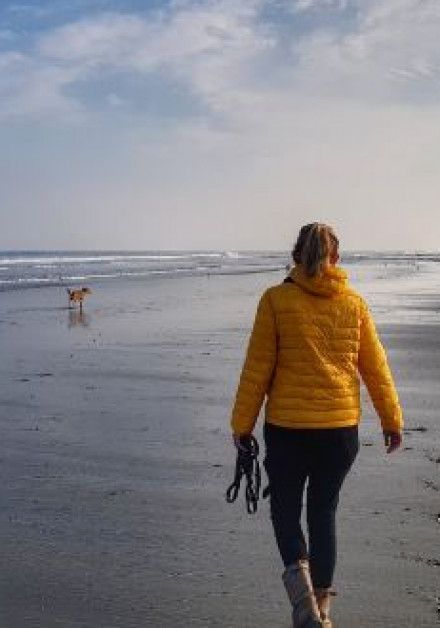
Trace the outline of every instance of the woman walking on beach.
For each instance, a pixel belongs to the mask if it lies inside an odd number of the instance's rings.
[[[236,397],[231,422],[235,446],[243,447],[252,432],[266,395],[264,435],[266,447],[265,465],[269,479],[272,522],[278,547],[285,567],[283,581],[292,605],[292,616],[294,628],[332,627],[329,616],[331,591],[336,559],[335,517],[340,489],[359,449],[358,424],[361,416],[359,373],[366,385],[381,422],[388,454],[401,445],[402,413],[384,350],[365,302],[348,284],[346,272],[337,266],[339,242],[332,228],[319,222],[302,226],[292,254],[294,267],[284,282],[267,290],[260,300]],[[302,495],[307,481],[307,511],[308,547],[301,527]]]

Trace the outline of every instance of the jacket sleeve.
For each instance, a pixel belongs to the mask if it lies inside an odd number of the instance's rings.
[[[385,351],[377,333],[375,324],[366,304],[362,303],[360,334],[360,346],[358,358],[358,369],[369,393],[376,411],[379,416],[384,431],[398,432],[402,430],[403,426],[402,412]]]
[[[239,434],[248,434],[252,432],[271,381],[277,354],[277,338],[275,317],[268,290],[266,291],[260,300],[248,346],[247,353],[241,374],[231,420],[231,426],[234,433]]]

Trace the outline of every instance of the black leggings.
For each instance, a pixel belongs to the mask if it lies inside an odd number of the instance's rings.
[[[356,457],[359,447],[357,426],[345,428],[325,429],[293,429],[278,427],[266,422],[264,429],[266,448],[265,466],[269,478],[271,510],[271,516],[277,543],[285,567],[300,559],[309,558],[313,584],[317,588],[326,588],[331,586],[336,562],[336,528],[335,521],[340,489],[347,474]],[[309,543],[309,552],[301,526],[302,497],[307,480],[307,519]]]

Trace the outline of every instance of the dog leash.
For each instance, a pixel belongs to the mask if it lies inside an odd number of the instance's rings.
[[[240,440],[241,448],[237,449],[237,455],[234,480],[228,488],[226,492],[226,500],[229,504],[235,502],[238,496],[243,475],[246,477],[246,483],[245,496],[247,512],[250,514],[256,514],[261,484],[261,473],[260,466],[258,461],[259,447],[257,440],[252,436],[244,437]],[[266,488],[263,494],[265,497]]]

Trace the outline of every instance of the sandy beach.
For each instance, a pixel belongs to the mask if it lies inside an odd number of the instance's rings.
[[[261,501],[257,516],[246,515],[243,501],[228,506],[224,499],[225,488],[232,480],[235,456],[229,437],[229,413],[258,296],[264,288],[283,279],[277,272],[231,276],[206,276],[96,283],[83,313],[68,310],[65,290],[56,287],[0,292],[0,339],[1,343],[0,412],[1,445],[0,536],[2,567],[0,574],[0,628],[170,628],[175,626],[241,628],[289,628],[289,610],[280,578],[281,564],[273,539],[267,502]],[[440,593],[440,420],[440,327],[439,300],[423,298],[423,307],[432,314],[429,324],[422,318],[379,325],[390,359],[406,417],[405,447],[394,456],[385,456],[378,421],[366,396],[361,431],[361,452],[343,491],[339,513],[339,556],[335,586],[334,618],[336,628],[434,628],[440,621],[437,606]],[[413,307],[417,295],[401,295],[400,308]],[[256,435],[262,445],[261,421]]]

